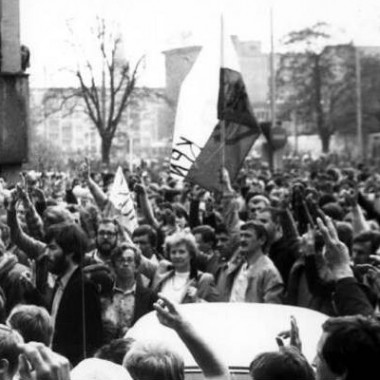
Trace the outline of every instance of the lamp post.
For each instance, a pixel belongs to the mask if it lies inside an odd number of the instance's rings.
[[[359,158],[364,158],[363,140],[362,119],[362,103],[361,80],[361,71],[360,52],[358,46],[355,46],[355,63],[356,85],[356,116],[357,132],[358,154]]]

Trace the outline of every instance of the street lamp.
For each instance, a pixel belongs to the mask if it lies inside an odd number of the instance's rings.
[[[362,121],[362,104],[361,81],[361,69],[360,54],[359,47],[355,45],[355,63],[356,85],[356,111],[357,133],[357,137],[359,157],[364,158],[363,140]]]

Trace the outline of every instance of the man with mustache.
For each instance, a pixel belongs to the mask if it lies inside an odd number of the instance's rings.
[[[282,298],[284,290],[284,285],[280,274],[271,260],[264,253],[268,238],[267,232],[264,225],[256,221],[249,221],[241,226],[240,231],[240,249],[232,258],[221,271],[218,281],[218,288],[222,296],[223,301],[238,302],[277,303],[282,303]]]
[[[96,249],[92,251],[87,254],[85,259],[86,265],[93,264],[105,264],[110,265],[110,260],[113,249],[117,246],[118,240],[118,227],[115,221],[111,219],[102,219],[99,223],[99,225],[96,236]]]

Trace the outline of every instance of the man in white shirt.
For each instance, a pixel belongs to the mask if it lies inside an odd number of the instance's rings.
[[[254,221],[250,221],[241,226],[240,233],[240,251],[226,266],[220,274],[218,281],[218,287],[225,301],[236,302],[280,303],[282,303],[282,299],[284,288],[283,282],[281,276],[272,261],[264,254],[264,250],[268,237],[264,224]]]

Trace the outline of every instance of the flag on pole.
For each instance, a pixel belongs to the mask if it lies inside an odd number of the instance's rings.
[[[125,231],[130,236],[138,225],[137,215],[134,206],[134,202],[126,180],[123,174],[122,168],[119,166],[116,172],[114,180],[108,198],[108,202],[103,213],[105,217],[112,217],[116,218],[121,226]]]
[[[231,39],[222,37],[223,43],[214,42],[203,47],[192,68],[182,84],[179,97],[173,137],[173,146],[171,160],[171,175],[197,184],[211,191],[220,190],[219,169],[224,165],[229,172],[232,180],[235,178],[252,146],[260,133],[260,129],[253,114],[239,66],[236,52]]]

